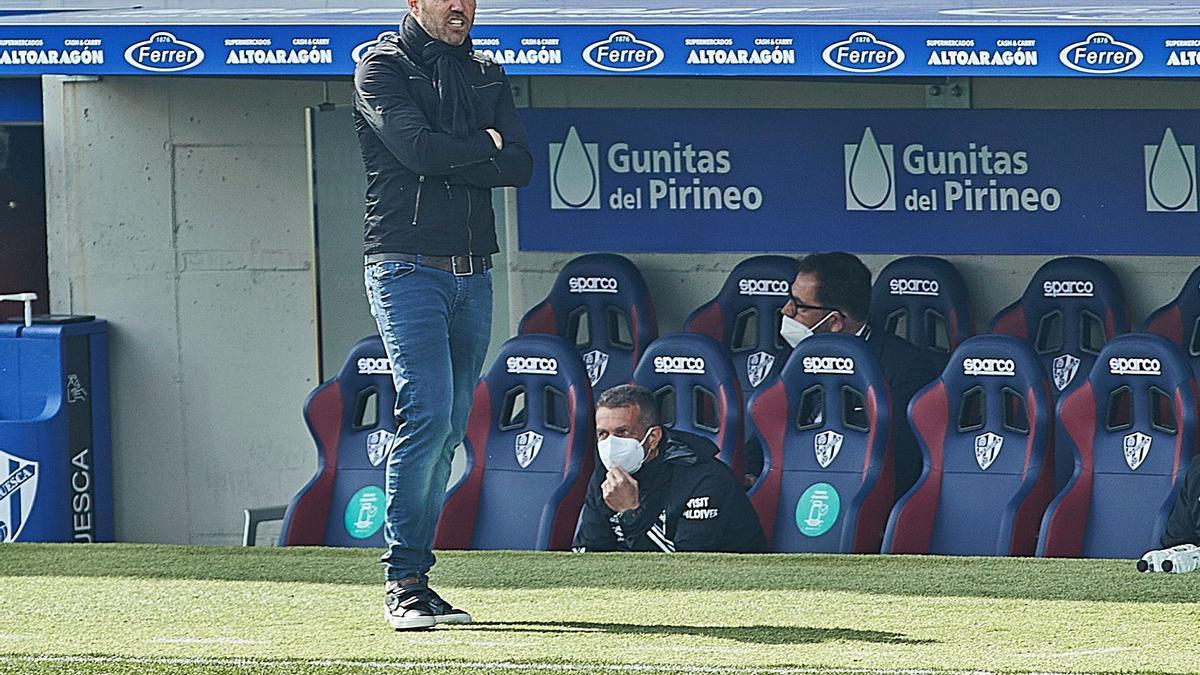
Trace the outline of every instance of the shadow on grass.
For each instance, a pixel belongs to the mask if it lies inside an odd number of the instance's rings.
[[[574,634],[591,632],[622,635],[659,635],[671,637],[703,637],[733,640],[740,642],[767,645],[809,644],[836,641],[851,641],[903,645],[915,645],[936,644],[936,640],[915,640],[898,633],[844,628],[826,628],[760,625],[750,626],[704,626],[578,622],[477,622],[468,626],[456,627],[456,630],[477,630],[489,632],[506,632],[564,634]]]
[[[1190,603],[1200,596],[1200,575],[1138,574],[1132,561],[954,557],[950,556],[790,554],[786,555],[688,554],[580,554],[539,552],[471,551],[439,553],[433,574],[436,587],[493,591],[583,588],[657,592],[819,591],[922,597],[968,597],[1008,599],[1148,603]],[[6,544],[0,547],[0,577],[105,577],[363,585],[381,589],[382,576],[375,549],[213,547],[122,544]]]

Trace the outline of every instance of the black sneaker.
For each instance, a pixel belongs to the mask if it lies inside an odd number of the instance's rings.
[[[437,622],[430,604],[430,592],[426,588],[418,586],[401,587],[397,586],[387,589],[385,600],[385,618],[392,627],[397,630],[408,630],[432,628]]]
[[[428,603],[437,624],[468,624],[472,623],[472,618],[470,614],[464,610],[455,608],[443,599],[433,590],[429,588],[428,593]]]

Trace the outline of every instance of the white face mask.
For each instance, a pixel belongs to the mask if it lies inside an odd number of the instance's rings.
[[[786,314],[782,315],[782,322],[780,332],[782,338],[793,348],[797,347],[802,341],[812,336],[817,328],[835,313],[831,311],[811,328],[801,322]]]
[[[610,435],[605,439],[598,442],[598,450],[600,458],[605,468],[610,470],[615,467],[620,467],[630,474],[637,472],[643,465],[646,453],[642,445],[648,438],[650,431],[649,428],[641,442],[634,439]]]

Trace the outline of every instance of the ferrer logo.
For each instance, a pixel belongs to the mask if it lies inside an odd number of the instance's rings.
[[[570,293],[618,293],[619,289],[618,281],[614,278],[610,277],[571,277],[568,282]]]
[[[582,55],[585,62],[594,67],[605,71],[622,73],[642,71],[655,67],[663,61],[664,53],[660,47],[650,42],[638,39],[630,31],[615,31],[607,39],[596,42],[586,47]]]
[[[745,296],[779,296],[786,297],[790,295],[790,286],[789,282],[785,280],[769,279],[741,279],[738,284],[739,290],[739,294]]]
[[[830,44],[822,53],[822,57],[826,64],[836,69],[848,72],[863,73],[875,73],[894,69],[904,61],[905,53],[896,45],[878,40],[872,33],[861,31],[853,34],[846,40]]]
[[[1109,359],[1110,373],[1114,375],[1137,375],[1156,376],[1162,374],[1160,359],[1153,358],[1134,358],[1118,357]]]
[[[1080,72],[1109,75],[1130,70],[1141,64],[1144,56],[1139,49],[1131,44],[1119,41],[1107,33],[1097,32],[1091,34],[1083,41],[1067,45],[1059,54],[1060,61],[1067,67]]]
[[[1091,281],[1061,281],[1053,280],[1043,282],[1043,293],[1044,297],[1052,298],[1065,297],[1094,297],[1094,283]]]
[[[832,357],[810,356],[804,358],[802,362],[803,372],[811,374],[854,374],[855,370],[855,365],[853,359],[844,357]]]
[[[890,295],[899,295],[938,296],[940,293],[940,285],[937,280],[919,279],[897,279],[890,280],[889,285]]]
[[[1015,376],[1015,362],[1010,359],[988,358],[968,358],[963,360],[963,371],[965,375],[972,376]]]
[[[671,356],[659,356],[654,358],[654,372],[665,374],[704,374],[706,370],[706,364],[703,358],[697,357]]]
[[[377,36],[377,38],[366,41],[358,45],[352,50],[352,57],[354,62],[359,63],[365,55],[369,49],[373,47],[380,42],[390,39],[398,35],[396,31],[384,31]]]
[[[155,33],[147,40],[132,45],[124,52],[125,60],[131,65],[142,70],[167,73],[188,70],[197,66],[204,61],[204,51],[197,45],[177,39],[173,34],[165,31]]]
[[[507,373],[513,374],[558,375],[558,363],[556,358],[517,356],[513,356],[506,359]]]

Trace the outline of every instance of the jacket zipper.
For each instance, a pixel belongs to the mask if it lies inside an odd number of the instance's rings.
[[[466,189],[468,206],[467,215],[468,243],[468,255],[473,257],[473,233],[471,223],[471,216],[472,206],[471,193],[470,189]]]
[[[420,207],[422,190],[426,177],[422,174],[419,179],[418,189],[415,202],[414,213],[411,224],[413,227],[417,226]]]

